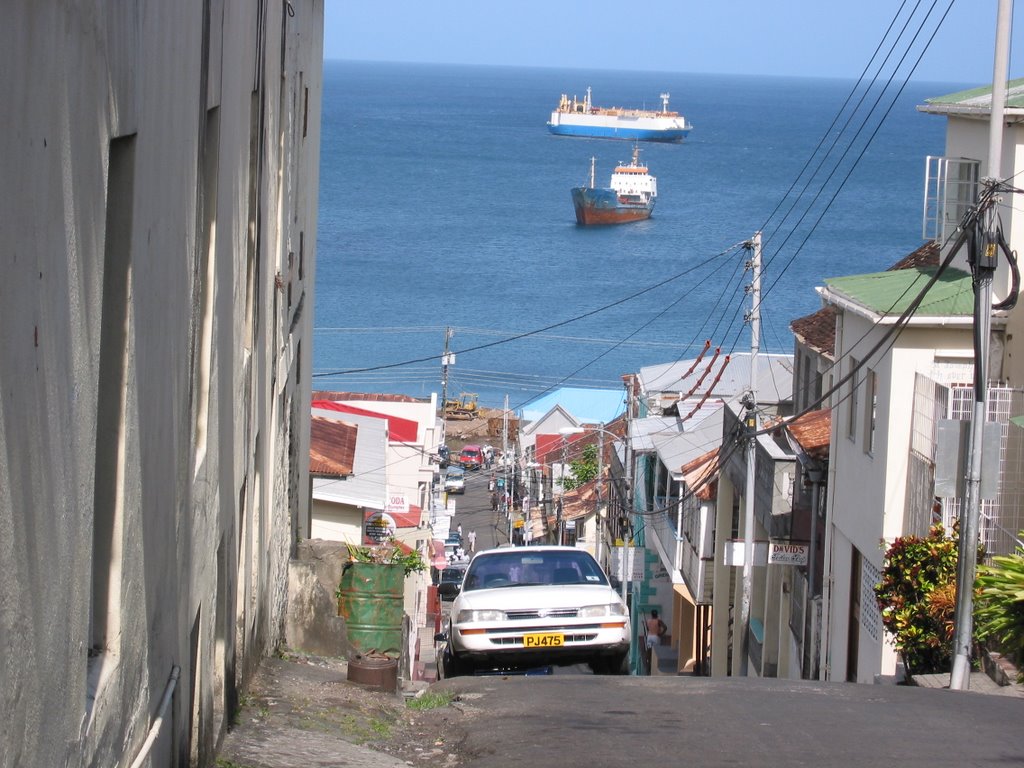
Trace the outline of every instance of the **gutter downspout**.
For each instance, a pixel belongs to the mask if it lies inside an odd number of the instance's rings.
[[[157,714],[144,743],[138,755],[132,763],[130,768],[140,768],[146,758],[162,727],[167,708],[171,701],[180,675],[180,667],[175,664],[172,668]]]

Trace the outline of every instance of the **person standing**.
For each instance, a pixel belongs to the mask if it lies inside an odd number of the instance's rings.
[[[646,639],[646,645],[648,650],[660,645],[662,637],[667,633],[667,627],[660,617],[657,609],[651,609],[651,615],[645,621],[647,630]]]
[[[469,550],[471,553],[475,552],[475,548],[476,536],[475,530],[470,530],[468,533],[468,538]]]

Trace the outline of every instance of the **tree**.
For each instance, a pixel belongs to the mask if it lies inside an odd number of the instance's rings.
[[[597,447],[591,444],[583,447],[579,458],[569,462],[569,470],[562,479],[563,490],[573,490],[597,477],[598,461]]]
[[[886,552],[880,583],[874,588],[885,629],[894,636],[895,644],[910,672],[918,674],[949,671],[954,630],[956,572],[957,568],[958,536],[955,528],[951,537],[947,537],[941,524],[931,528],[927,537],[907,536],[897,538]]]

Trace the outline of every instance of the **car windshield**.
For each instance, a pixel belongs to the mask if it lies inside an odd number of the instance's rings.
[[[441,580],[445,582],[460,582],[465,572],[464,569],[459,569],[447,567],[441,572]]]
[[[609,585],[606,578],[595,560],[586,551],[547,551],[525,548],[521,550],[512,550],[477,556],[469,567],[463,586],[463,591],[504,587],[581,584],[594,585]]]
[[[453,467],[449,469],[447,475],[450,478],[460,477],[464,476],[464,470],[460,467]]]

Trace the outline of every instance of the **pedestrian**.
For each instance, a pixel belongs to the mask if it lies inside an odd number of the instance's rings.
[[[657,609],[651,609],[651,615],[645,621],[647,631],[646,646],[648,650],[661,644],[661,639],[667,632],[667,627],[660,617]]]
[[[468,534],[468,539],[469,549],[471,553],[475,551],[475,547],[476,535],[475,530],[470,530]]]
[[[460,540],[461,542],[463,532],[463,528],[461,522],[457,527],[457,532]]]
[[[498,496],[496,491],[492,491],[491,496],[490,494],[491,508],[492,512],[497,511],[498,503]]]

